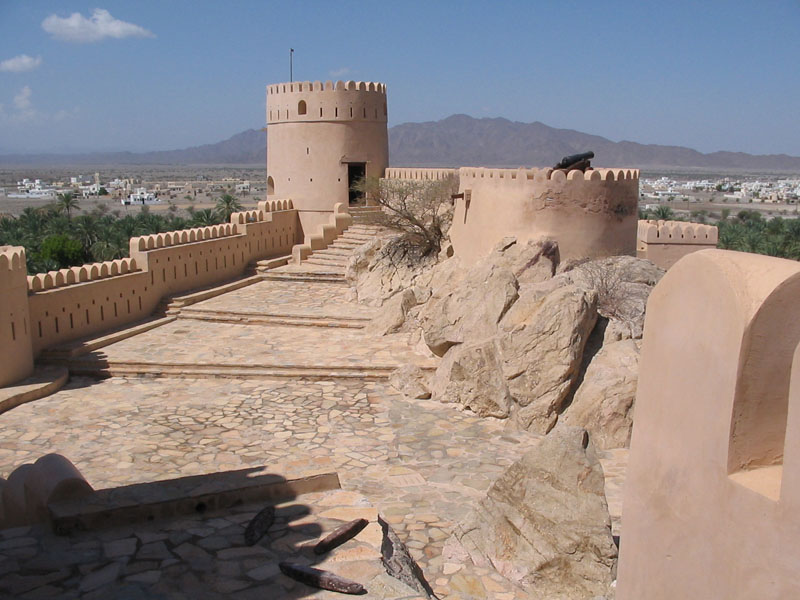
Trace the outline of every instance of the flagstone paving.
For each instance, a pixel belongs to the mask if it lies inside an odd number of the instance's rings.
[[[491,570],[464,566],[442,552],[453,528],[509,464],[538,443],[539,435],[510,430],[505,421],[478,417],[451,404],[405,399],[384,382],[355,378],[227,378],[181,379],[114,377],[102,381],[75,376],[61,392],[0,415],[0,475],[7,476],[16,467],[53,451],[68,457],[96,489],[260,466],[288,478],[323,469],[337,472],[350,504],[327,516],[347,521],[368,507],[383,514],[410,549],[440,597],[510,600],[528,596]],[[235,550],[243,525],[259,507],[244,506],[230,515],[204,515],[58,539],[38,528],[0,532],[0,594],[22,597],[148,597],[328,598],[333,596],[292,582],[276,572],[277,557],[318,534],[320,529],[291,531],[288,544],[269,537],[254,554]],[[180,319],[174,322],[111,345],[93,354],[96,360],[204,365],[303,365],[394,366],[409,362],[430,366],[432,360],[412,351],[405,336],[372,337],[363,329],[218,323]],[[265,281],[191,306],[199,310],[349,317],[372,315],[374,310],[346,301],[347,287],[336,283]],[[626,452],[602,453],[607,476],[607,492],[617,534]],[[372,571],[356,571],[373,583],[369,597],[410,597],[384,589],[388,584]],[[312,493],[296,500],[317,515],[317,502],[329,507],[337,503]],[[72,558],[59,565],[57,556]],[[279,532],[290,531],[285,520]],[[335,523],[321,520],[326,530]]]

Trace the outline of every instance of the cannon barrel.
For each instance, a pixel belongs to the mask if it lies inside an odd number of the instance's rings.
[[[566,169],[568,170],[575,165],[582,162],[588,161],[596,156],[592,150],[587,152],[566,156],[553,168],[556,169]]]

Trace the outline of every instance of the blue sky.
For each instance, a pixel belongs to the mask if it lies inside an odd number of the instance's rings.
[[[148,0],[126,1],[0,0],[0,152],[172,149],[219,141],[243,130],[264,126],[265,84],[288,81],[288,50],[293,46],[295,80],[353,79],[382,81],[388,85],[390,124],[437,120],[456,113],[542,123],[621,140],[689,146],[702,151],[726,150],[800,155],[800,0],[762,1],[500,2],[447,1],[355,2]]]

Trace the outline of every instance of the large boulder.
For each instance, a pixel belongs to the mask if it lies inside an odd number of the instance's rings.
[[[431,397],[431,392],[429,388],[429,376],[421,369],[414,365],[407,364],[393,371],[389,376],[388,383],[404,396],[414,399],[426,399]]]
[[[596,446],[603,449],[617,448],[629,446],[633,420],[633,412],[638,376],[639,350],[636,341],[629,339],[605,344],[593,358],[586,371],[582,382],[575,394],[571,404],[559,419],[566,424],[585,428],[589,431]]]
[[[502,575],[529,590],[532,598],[574,600],[583,600],[608,593],[617,556],[604,490],[603,472],[587,432],[580,428],[559,425],[537,446],[508,468],[491,487],[476,509],[455,528],[454,536],[475,564],[482,567],[491,565]]]
[[[502,369],[510,392],[518,408],[516,418],[522,428],[546,434],[555,424],[563,404],[578,374],[585,345],[597,319],[595,293],[572,285],[566,285],[547,292],[533,290],[522,295],[500,322],[499,346],[502,356]]]
[[[512,411],[513,400],[502,372],[502,360],[495,340],[491,339],[474,345],[460,345],[451,349],[445,356],[436,371],[431,385],[433,398],[442,401],[459,403],[481,416],[507,418]]]
[[[389,334],[399,331],[405,322],[409,310],[417,305],[417,298],[412,288],[408,288],[399,292],[384,302],[380,311],[370,322],[366,328],[367,332],[383,336]]]
[[[432,352],[438,356],[443,356],[448,349],[455,345],[469,341],[478,341],[494,336],[497,330],[497,325],[507,310],[518,299],[518,282],[510,270],[486,262],[469,272],[465,279],[451,289],[438,288],[420,312],[419,317],[425,341]]]

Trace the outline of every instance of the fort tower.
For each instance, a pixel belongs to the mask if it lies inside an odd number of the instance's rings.
[[[306,81],[267,85],[267,197],[290,199],[298,210],[304,232],[328,221],[336,203],[354,202],[357,198],[351,191],[352,183],[364,176],[383,177],[388,161],[387,105],[385,84],[371,82],[310,82]]]

